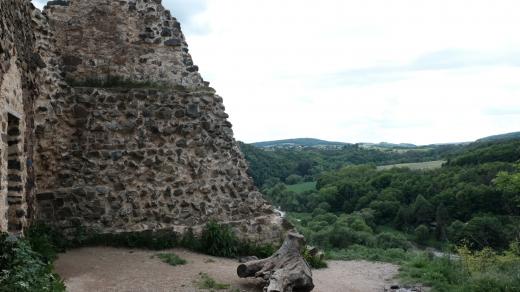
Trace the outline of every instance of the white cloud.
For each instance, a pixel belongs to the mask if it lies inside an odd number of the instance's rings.
[[[298,0],[207,0],[208,9],[199,16],[208,22],[212,32],[205,35],[187,35],[192,53],[203,74],[223,97],[235,129],[236,137],[247,142],[296,137],[313,137],[345,141],[377,141],[428,143],[469,140],[490,134],[519,130],[520,113],[496,114],[501,109],[520,108],[519,91],[511,89],[518,84],[520,38],[515,37],[520,21],[518,14],[520,4],[514,1],[455,1],[379,0],[357,1],[329,0],[316,1]]]
[[[297,137],[312,137],[342,141],[433,143],[470,140],[492,134],[520,130],[520,85],[520,40],[517,29],[520,25],[520,2],[513,0],[392,0],[347,1],[343,0],[164,0],[164,4],[182,21],[191,52],[203,75],[223,97],[234,126],[236,138],[248,142]]]

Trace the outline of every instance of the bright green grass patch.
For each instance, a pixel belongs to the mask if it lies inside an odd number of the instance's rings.
[[[417,163],[408,163],[398,164],[388,165],[378,166],[377,169],[380,170],[386,170],[394,168],[408,168],[411,170],[432,170],[441,168],[444,163],[447,161],[441,160],[438,161],[419,162]]]
[[[161,254],[157,254],[157,257],[164,262],[172,266],[183,265],[187,263],[187,261],[186,260],[181,258],[175,254],[173,253],[159,253]]]
[[[409,261],[414,255],[414,253],[405,251],[404,249],[398,248],[382,249],[384,248],[373,248],[360,245],[353,245],[347,249],[331,250],[326,252],[326,258],[334,260],[363,260],[379,262],[386,262],[390,263],[399,264]]]
[[[198,283],[198,287],[201,289],[211,289],[222,290],[229,289],[230,285],[229,284],[219,283],[214,279],[210,277],[207,273],[199,273],[200,277],[200,279]]]
[[[292,191],[298,193],[302,193],[306,191],[311,191],[316,190],[316,182],[303,182],[305,183],[301,183],[293,185],[289,185],[287,186],[287,190]]]

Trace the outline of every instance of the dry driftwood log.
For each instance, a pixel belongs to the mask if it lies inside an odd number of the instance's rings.
[[[268,284],[264,290],[268,292],[285,292],[300,291],[305,292],[312,291],[314,287],[312,276],[311,268],[301,255],[300,252],[305,245],[304,237],[298,233],[290,232],[287,236],[281,248],[270,257],[265,259],[252,261],[245,263],[239,265],[237,269],[238,276],[242,278],[251,277],[263,278]]]

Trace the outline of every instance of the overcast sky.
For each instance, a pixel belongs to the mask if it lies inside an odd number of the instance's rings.
[[[466,141],[489,135],[520,130],[520,1],[516,0],[355,0],[162,0],[175,17],[180,19],[194,59],[203,75],[224,99],[237,139],[248,142],[301,137],[309,137],[348,142],[407,142],[421,144]]]

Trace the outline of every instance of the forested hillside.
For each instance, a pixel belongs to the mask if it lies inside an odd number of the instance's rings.
[[[384,165],[389,164],[438,160],[450,154],[462,149],[463,145],[449,145],[427,146],[419,147],[408,149],[387,149],[383,150],[369,149],[353,144],[344,145],[341,149],[335,150],[328,150],[312,148],[312,147],[294,150],[286,149],[265,150],[248,144],[238,143],[248,162],[250,175],[253,177],[257,186],[261,187],[265,184],[272,185],[278,182],[285,182],[288,177],[292,175],[296,175],[300,176],[305,180],[314,180],[325,171],[337,170],[346,165],[356,165],[365,164]]]
[[[278,147],[278,146],[282,147],[288,145],[304,147],[332,146],[339,146],[348,145],[348,143],[338,142],[327,141],[318,139],[308,138],[298,138],[296,139],[290,139],[270,141],[252,143],[254,146],[263,148]]]
[[[495,135],[479,139],[477,142],[485,142],[496,141],[505,140],[520,139],[520,132],[512,132],[510,133],[503,134],[497,135]]]
[[[353,146],[334,153],[314,150],[268,152],[242,145],[251,166],[250,170],[258,185],[263,185],[262,191],[276,205],[288,213],[288,218],[311,243],[327,250],[330,257],[342,259],[362,258],[395,262],[403,265],[403,277],[431,285],[438,291],[519,291],[520,287],[520,276],[514,271],[520,271],[520,147],[520,139],[506,141],[476,142],[466,146],[448,146],[422,151],[382,151],[361,149]],[[456,261],[425,257],[412,251],[432,246],[450,253],[454,252],[478,266],[472,270]],[[441,159],[447,161],[442,167],[431,170],[413,170],[406,168],[377,168],[375,164],[432,160]],[[317,183],[302,183],[302,176]],[[489,287],[499,287],[498,290],[488,290]]]

